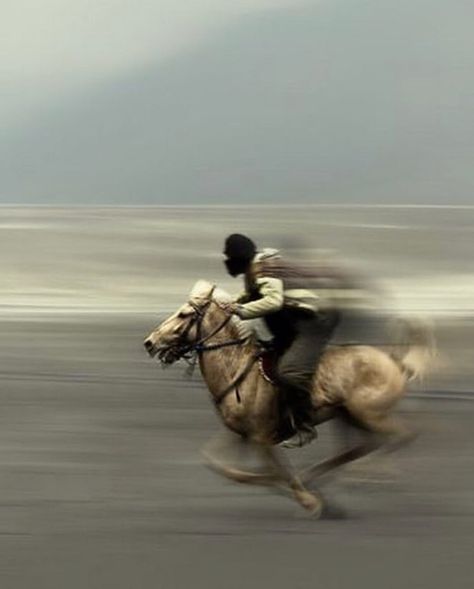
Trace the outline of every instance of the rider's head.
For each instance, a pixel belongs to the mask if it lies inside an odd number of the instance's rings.
[[[240,234],[232,234],[225,239],[224,253],[226,257],[225,263],[228,273],[232,276],[236,276],[245,273],[257,251],[255,243],[249,238]]]

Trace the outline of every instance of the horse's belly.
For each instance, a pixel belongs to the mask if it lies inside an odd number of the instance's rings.
[[[226,399],[219,408],[220,416],[225,426],[237,434],[250,438],[261,443],[267,443],[274,439],[275,429],[278,423],[278,405],[276,401],[275,392],[272,387],[265,386],[258,390],[260,394],[246,395],[244,390],[242,393],[240,402],[236,399],[232,398]]]

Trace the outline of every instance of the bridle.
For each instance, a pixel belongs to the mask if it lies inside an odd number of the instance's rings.
[[[248,336],[214,343],[206,343],[221,332],[224,327],[232,320],[232,314],[228,313],[223,321],[213,330],[208,334],[202,337],[202,324],[209,307],[213,304],[224,310],[212,296],[215,286],[210,292],[209,297],[203,305],[198,305],[193,300],[186,303],[193,308],[194,312],[185,329],[179,338],[178,342],[174,344],[161,349],[161,357],[171,350],[174,354],[176,360],[180,359],[191,360],[200,354],[209,351],[217,350],[226,347],[241,345],[247,342],[249,338]],[[188,337],[191,330],[196,325],[196,339],[192,342],[187,342]]]
[[[212,304],[216,305],[222,310],[224,310],[212,296],[215,286],[210,292],[208,300],[201,306],[190,300],[187,304],[193,308],[194,312],[192,317],[179,339],[177,344],[167,347],[161,350],[158,356],[164,365],[163,356],[167,352],[172,351],[176,360],[183,359],[189,364],[188,373],[191,375],[194,370],[198,359],[205,352],[218,350],[227,347],[231,347],[245,344],[249,340],[249,336],[227,340],[222,342],[208,343],[212,338],[221,332],[224,327],[232,320],[232,314],[228,313],[224,320],[213,330],[208,334],[202,337],[202,324],[206,314]],[[217,405],[224,399],[231,390],[235,389],[237,399],[239,403],[241,402],[240,395],[237,387],[243,381],[250,371],[253,365],[261,353],[252,354],[252,355],[244,367],[226,388],[217,395],[214,395],[214,400]],[[189,343],[185,343],[191,330],[196,324],[196,341]]]

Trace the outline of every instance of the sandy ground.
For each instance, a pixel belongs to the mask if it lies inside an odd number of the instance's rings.
[[[400,410],[420,428],[422,434],[412,447],[376,464],[389,466],[394,477],[391,483],[357,482],[350,474],[326,481],[322,489],[327,498],[347,510],[347,520],[312,521],[290,500],[267,490],[231,485],[203,467],[198,449],[218,428],[214,412],[197,374],[191,381],[184,379],[182,366],[163,371],[145,356],[140,343],[158,318],[150,315],[124,316],[75,315],[52,318],[30,315],[21,320],[12,316],[2,318],[1,336],[0,445],[0,588],[5,589],[118,589],[243,588],[383,588],[471,588],[474,571],[474,473],[473,434],[474,402],[457,398],[409,397]],[[319,440],[304,452],[290,455],[300,465],[328,455],[336,448],[332,426],[322,426]]]

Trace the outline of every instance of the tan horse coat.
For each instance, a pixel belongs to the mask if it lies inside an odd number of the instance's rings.
[[[369,346],[330,347],[323,355],[314,383],[312,399],[315,408],[341,406],[365,429],[377,435],[380,441],[395,437],[402,438],[408,434],[406,427],[393,417],[392,411],[405,392],[408,378],[422,373],[431,354],[429,333],[422,333],[415,344],[397,356]],[[321,500],[306,490],[299,479],[284,465],[281,457],[272,446],[279,418],[277,394],[272,384],[264,379],[256,362],[238,386],[232,389],[220,400],[223,391],[233,383],[256,350],[253,337],[249,336],[245,343],[206,351],[199,354],[200,369],[223,422],[228,428],[262,449],[281,479],[286,480],[300,503],[306,508],[317,512],[321,511]],[[212,333],[226,322],[227,313],[225,305],[231,299],[208,282],[200,281],[195,285],[188,302],[153,331],[144,342],[151,356],[159,354],[169,362],[176,360],[176,346],[183,343],[183,336],[189,344]],[[242,333],[242,323],[236,318],[228,322],[208,340],[208,344],[217,345],[239,339]],[[219,471],[235,480],[251,482],[252,476],[232,476],[229,470],[224,467]],[[328,469],[340,465],[333,458]],[[196,328],[200,314],[200,333]]]

